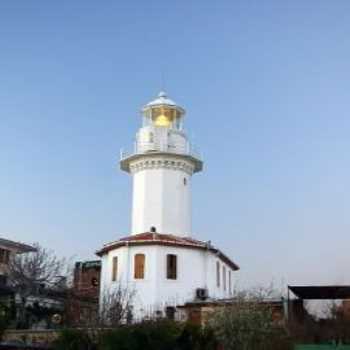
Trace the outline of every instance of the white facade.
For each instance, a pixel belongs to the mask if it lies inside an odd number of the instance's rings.
[[[133,307],[133,314],[136,319],[148,316],[154,316],[165,311],[166,307],[181,305],[196,299],[196,290],[200,288],[205,289],[211,299],[220,299],[232,296],[234,282],[233,277],[234,269],[224,262],[209,250],[194,249],[179,247],[152,245],[147,246],[142,245],[138,246],[124,246],[110,251],[102,257],[101,293],[106,294],[121,284],[131,292],[136,291]],[[134,279],[134,263],[136,254],[145,254],[145,274],[144,279]],[[167,279],[166,270],[167,254],[177,255],[177,276],[175,280]],[[113,281],[112,264],[114,256],[118,256],[118,272],[116,281]],[[219,264],[219,278],[217,274],[217,264]]]
[[[133,152],[128,154],[121,153],[121,169],[131,174],[133,182],[132,213],[131,235],[104,246],[97,254],[102,257],[101,284],[101,299],[120,286],[131,293],[136,292],[133,304],[133,314],[136,319],[162,314],[167,307],[174,307],[199,299],[219,299],[231,297],[233,289],[233,272],[239,269],[236,264],[208,242],[199,241],[191,238],[191,189],[192,175],[202,170],[203,165],[201,159],[193,151],[183,128],[184,109],[178,106],[162,92],[157,99],[143,107],[143,124],[137,133]]]

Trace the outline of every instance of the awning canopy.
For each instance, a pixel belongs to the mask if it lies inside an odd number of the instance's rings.
[[[295,296],[301,299],[316,300],[323,300],[350,299],[350,285],[341,285],[343,286],[335,285],[331,285],[329,286],[288,286],[289,290],[291,290]]]

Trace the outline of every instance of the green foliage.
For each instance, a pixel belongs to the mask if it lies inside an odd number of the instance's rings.
[[[144,349],[161,350],[168,350],[175,349],[176,341],[181,333],[181,329],[180,325],[171,321],[164,320],[160,321],[150,321],[128,326],[122,326],[112,331],[107,332],[100,337],[100,343],[98,349],[101,350],[140,350]]]
[[[101,350],[142,350],[146,349],[159,350],[213,350],[217,349],[217,345],[213,331],[208,328],[202,328],[198,326],[188,324],[186,325],[172,321],[166,320],[160,320],[156,321],[149,321],[131,325],[122,325],[117,328],[108,330],[104,329],[70,330],[62,330],[54,346],[54,350],[90,350],[94,349]]]
[[[191,324],[189,323],[184,327],[180,336],[177,340],[177,344],[176,349],[181,350],[210,350],[217,349],[218,345],[214,332],[210,327],[202,327],[198,325]]]
[[[2,305],[0,305],[0,340],[1,342],[4,333],[8,326],[9,322],[9,312],[8,308]]]
[[[91,350],[95,348],[89,335],[87,331],[81,330],[70,329],[66,329],[61,331],[58,338],[53,344],[55,350]]]

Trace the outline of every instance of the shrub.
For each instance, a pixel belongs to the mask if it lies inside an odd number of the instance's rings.
[[[203,327],[189,323],[183,328],[181,335],[177,340],[177,344],[176,349],[179,350],[208,350],[217,349],[218,345],[214,332],[210,327]]]
[[[66,329],[61,331],[56,341],[54,342],[53,347],[56,350],[91,350],[96,349],[87,331],[81,330],[70,329]]]
[[[141,350],[145,349],[160,350],[168,350],[175,349],[176,342],[181,332],[181,327],[175,322],[164,320],[159,321],[149,321],[138,324],[127,326],[122,326],[114,330],[105,333],[101,335],[98,350]]]
[[[239,296],[233,302],[214,312],[211,317],[210,324],[213,328],[220,342],[223,346],[225,350],[283,350],[288,350],[292,348],[292,345],[288,339],[286,330],[281,326],[274,322],[272,315],[272,309],[270,304],[254,296]]]
[[[131,325],[122,325],[117,328],[108,330],[104,329],[74,330],[75,329],[61,331],[58,338],[54,344],[54,350],[90,350],[94,349],[103,350],[142,350],[146,349],[157,350],[213,350],[217,349],[217,343],[213,331],[209,328],[204,328],[190,324],[183,324],[168,320],[160,320],[156,321],[149,321]]]
[[[8,309],[5,307],[1,305],[0,306],[0,341],[1,341],[5,331],[6,330],[9,323],[9,316]]]

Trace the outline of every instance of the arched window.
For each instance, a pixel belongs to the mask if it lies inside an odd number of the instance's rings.
[[[145,271],[145,255],[143,254],[136,254],[134,258],[134,278],[137,279],[144,279]]]
[[[167,257],[167,279],[171,279],[176,280],[177,278],[177,256],[173,254],[168,254]]]
[[[216,263],[216,275],[217,287],[220,287],[220,264],[218,260]]]
[[[114,258],[113,256],[112,265],[112,281],[116,281],[117,280],[118,270],[118,258],[116,255]]]

